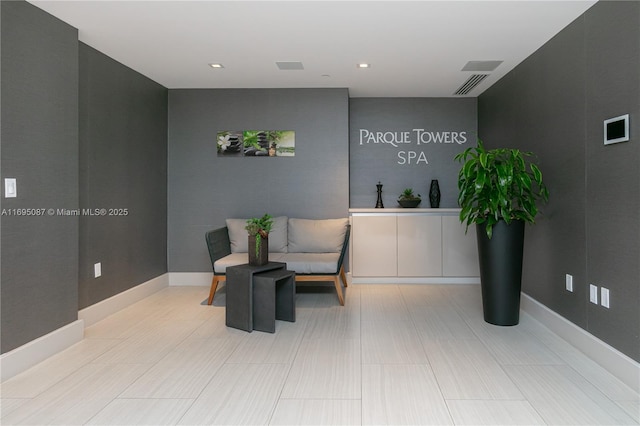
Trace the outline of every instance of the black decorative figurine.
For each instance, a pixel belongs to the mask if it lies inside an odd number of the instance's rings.
[[[440,204],[441,192],[440,194],[439,184],[437,179],[433,179],[435,180],[431,180],[429,195],[430,204],[431,208],[438,208]]]
[[[384,208],[383,202],[382,199],[382,188],[383,186],[379,181],[377,185],[377,200],[375,208]]]

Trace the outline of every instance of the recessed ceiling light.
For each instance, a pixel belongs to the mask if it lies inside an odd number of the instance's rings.
[[[215,69],[220,69],[225,67],[220,63],[210,63],[209,66]]]
[[[370,68],[371,65],[367,63],[358,63],[357,66],[359,68]]]

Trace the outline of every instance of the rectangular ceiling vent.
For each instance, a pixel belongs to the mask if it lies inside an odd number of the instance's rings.
[[[302,63],[298,61],[280,61],[276,62],[277,67],[281,70],[303,70],[304,68]]]
[[[469,78],[462,86],[460,86],[454,94],[457,95],[466,95],[472,90],[490,74],[472,74]]]

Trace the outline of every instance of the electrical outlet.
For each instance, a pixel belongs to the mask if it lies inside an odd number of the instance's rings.
[[[592,284],[590,284],[590,302],[596,304],[598,304],[598,287]]]
[[[609,308],[609,289],[602,287],[601,288],[601,305],[606,308]]]
[[[97,278],[101,276],[101,263],[99,262],[94,264],[94,278]]]
[[[569,274],[566,274],[565,281],[565,287],[567,291],[571,292],[575,291],[573,289],[573,276]]]

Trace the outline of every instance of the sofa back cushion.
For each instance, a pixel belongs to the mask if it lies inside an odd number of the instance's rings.
[[[247,219],[226,219],[231,248],[231,253],[244,253],[248,252],[248,235],[245,229]],[[269,252],[276,253],[287,253],[287,227],[288,217],[283,216],[273,218],[273,226],[268,238],[269,242]]]
[[[290,218],[288,221],[288,249],[289,253],[331,253],[340,252],[343,245],[348,223],[348,218],[315,220]]]

